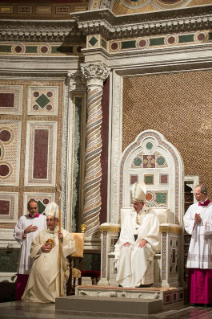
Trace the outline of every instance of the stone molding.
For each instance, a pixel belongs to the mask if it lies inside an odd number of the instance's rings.
[[[88,86],[92,85],[103,86],[103,82],[109,75],[109,68],[107,68],[104,64],[100,63],[85,63],[87,64],[82,64],[81,68],[84,76],[87,81]]]
[[[102,9],[93,11],[81,12],[71,14],[71,17],[76,20],[80,31],[85,35],[94,34],[100,34],[107,39],[113,39],[134,36],[139,36],[167,33],[200,30],[210,28],[212,20],[212,5],[201,7],[189,8],[159,12],[147,13],[143,14],[115,16],[109,9]]]
[[[34,41],[62,42],[66,42],[74,39],[74,42],[82,40],[82,36],[81,32],[78,28],[76,22],[72,20],[70,21],[54,21],[56,20],[48,21],[40,21],[8,20],[0,20],[0,37],[1,41],[9,40],[12,41],[23,41],[23,40],[36,42]]]
[[[76,71],[74,74],[73,71],[69,71],[71,72],[68,72],[69,84],[69,89],[71,92],[76,90],[77,91],[81,91],[85,92],[87,88],[86,85],[86,80],[84,74],[80,71]]]

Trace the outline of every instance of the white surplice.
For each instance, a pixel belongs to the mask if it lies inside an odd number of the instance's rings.
[[[191,205],[184,216],[184,223],[185,229],[188,234],[192,235],[191,237],[186,268],[205,269],[212,269],[212,203],[210,202],[208,206],[199,206],[198,203]],[[200,224],[193,225],[196,212],[198,215],[199,213],[202,220]]]
[[[14,229],[13,235],[17,242],[21,244],[21,249],[20,253],[18,270],[18,274],[29,274],[29,272],[32,266],[34,260],[30,257],[30,254],[31,244],[34,239],[38,234],[41,231],[47,227],[46,224],[46,216],[42,215],[41,216],[32,218],[28,216],[30,215],[25,215],[20,217]],[[26,234],[26,238],[23,238],[24,232],[25,229],[30,225],[39,227],[36,231],[29,233]]]
[[[141,285],[143,277],[148,267],[151,263],[153,259],[155,252],[160,249],[159,232],[159,221],[157,216],[154,212],[150,212],[148,208],[145,205],[138,215],[139,223],[138,225],[136,221],[137,214],[132,208],[132,212],[127,212],[124,219],[121,227],[121,231],[119,239],[115,246],[115,258],[117,270],[117,275],[116,280],[121,286],[126,287],[137,287]],[[147,242],[146,246],[142,248],[138,247],[142,239],[145,239]],[[123,247],[123,244],[127,242],[131,245],[128,247]],[[136,241],[134,235],[138,236]],[[153,283],[153,277],[152,280]]]
[[[63,236],[63,240],[61,244],[62,247],[61,252],[61,275],[59,269],[59,250],[58,227],[54,231],[44,230],[38,234],[38,235],[32,243],[31,252],[31,257],[36,259],[32,267],[29,278],[22,300],[28,302],[37,302],[44,303],[55,302],[55,298],[59,296],[60,278],[62,278],[61,283],[61,292],[64,296],[64,285],[68,278],[69,274],[69,265],[68,261],[66,257],[72,254],[75,250],[75,242],[71,234],[65,230],[62,230]],[[56,245],[54,246],[50,252],[42,252],[41,249],[42,245],[49,239],[53,239]]]

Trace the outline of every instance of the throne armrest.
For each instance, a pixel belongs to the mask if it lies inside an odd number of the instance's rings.
[[[169,233],[180,234],[182,230],[182,227],[180,225],[168,223],[162,223],[161,225],[160,223],[159,229],[160,233]]]

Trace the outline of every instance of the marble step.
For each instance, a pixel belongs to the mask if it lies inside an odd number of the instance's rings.
[[[107,313],[122,314],[120,313],[127,314],[152,314],[157,313],[162,311],[162,300],[143,299],[141,298],[137,299],[129,298],[118,298],[104,297],[98,298],[100,297],[82,296],[68,296],[64,297],[56,298],[55,309],[59,311],[71,311],[92,312]]]

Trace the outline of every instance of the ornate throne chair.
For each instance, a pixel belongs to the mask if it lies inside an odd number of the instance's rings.
[[[181,232],[182,228],[183,202],[183,163],[180,155],[178,151],[172,144],[165,140],[162,134],[152,130],[148,130],[139,134],[134,142],[127,147],[120,158],[119,167],[118,195],[119,209],[116,213],[117,218],[115,222],[110,222],[105,223],[100,226],[102,246],[101,253],[101,278],[98,285],[117,285],[115,280],[116,276],[116,272],[114,266],[114,246],[118,238],[124,213],[131,205],[131,193],[132,185],[136,182],[140,183],[143,182],[146,184],[146,201],[148,206],[155,211],[159,218],[160,223],[161,243],[161,249],[154,257],[154,262],[145,275],[144,284],[149,284],[153,275],[154,281],[153,287],[182,287],[183,277],[183,249]]]

